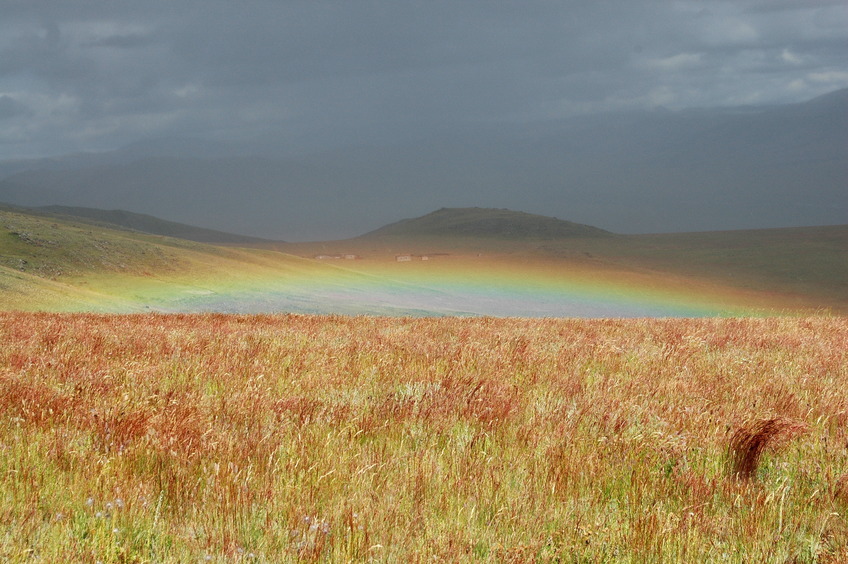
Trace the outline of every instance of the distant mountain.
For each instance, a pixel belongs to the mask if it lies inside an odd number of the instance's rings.
[[[508,208],[561,217],[621,233],[699,231],[839,224],[848,223],[848,90],[841,90],[800,104],[766,107],[725,108],[678,111],[641,111],[589,116],[551,122],[503,124],[462,124],[420,142],[390,147],[358,147],[305,157],[279,158],[248,156],[227,145],[182,139],[140,143],[115,152],[22,162],[0,163],[0,201],[29,206],[56,205],[125,209],[169,220],[270,239],[319,240],[348,238],[403,217],[419,216],[438,206]]]
[[[122,210],[103,210],[92,208],[60,206],[42,206],[34,210],[56,215],[87,219],[108,226],[113,226],[145,233],[159,235],[205,243],[230,244],[257,244],[272,242],[264,239],[218,231],[164,220],[145,214],[139,214]]]
[[[544,240],[577,237],[602,237],[614,235],[608,231],[597,228],[539,215],[502,209],[468,208],[443,208],[421,217],[402,220],[365,234],[361,238],[402,237],[469,237],[517,240],[538,239]]]

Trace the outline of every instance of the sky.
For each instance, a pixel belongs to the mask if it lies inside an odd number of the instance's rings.
[[[459,124],[542,122],[589,113],[659,107],[673,109],[800,102],[848,86],[848,6],[844,0],[680,0],[563,1],[389,0],[170,0],[164,1],[0,0],[0,160],[114,149],[140,139],[179,136],[248,144],[263,140],[277,144],[282,152],[308,152],[361,143],[390,144],[449,129]]]

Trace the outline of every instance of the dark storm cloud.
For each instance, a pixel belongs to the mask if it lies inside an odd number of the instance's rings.
[[[554,119],[584,113],[659,106],[674,108],[800,101],[848,85],[848,71],[844,62],[848,23],[844,2],[810,1],[601,1],[597,2],[369,1],[362,2],[178,0],[137,3],[72,0],[40,1],[3,1],[0,28],[0,88],[7,123],[0,135],[3,157],[113,147],[141,137],[173,134],[240,140],[272,133],[288,144],[305,143],[315,148],[363,141],[383,142],[463,123]]]

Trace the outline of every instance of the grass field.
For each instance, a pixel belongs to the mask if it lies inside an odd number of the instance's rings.
[[[603,320],[435,319],[322,316],[122,315],[1,313],[0,326],[0,560],[12,562],[361,562],[845,562],[848,550],[848,317],[809,317]]]

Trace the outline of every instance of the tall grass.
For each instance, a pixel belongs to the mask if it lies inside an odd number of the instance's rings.
[[[835,562],[848,560],[848,319],[840,317],[668,320],[395,319],[362,317],[164,315],[112,316],[7,313],[0,318],[0,558],[7,561],[156,562],[312,561],[687,562]],[[733,453],[746,453],[751,463],[745,467]]]

